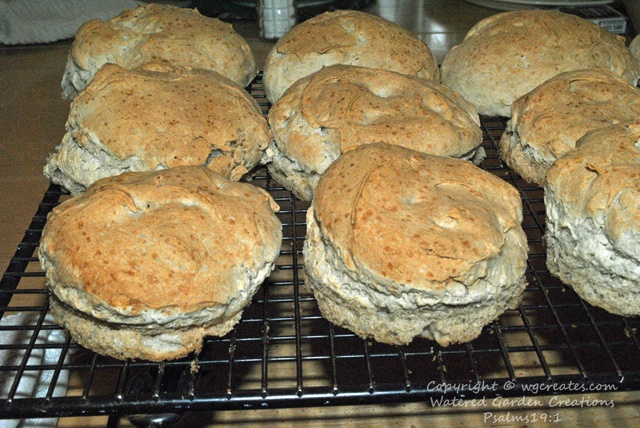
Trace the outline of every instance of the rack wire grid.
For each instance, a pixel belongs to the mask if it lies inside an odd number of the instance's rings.
[[[487,326],[473,342],[442,347],[427,339],[417,339],[407,346],[391,346],[360,338],[347,330],[331,324],[322,317],[312,294],[305,286],[302,253],[308,204],[298,199],[270,178],[263,166],[253,173],[252,183],[268,190],[280,206],[284,238],[276,269],[261,288],[233,331],[221,338],[207,338],[200,354],[169,362],[121,361],[101,356],[78,346],[48,315],[49,295],[37,257],[39,240],[49,211],[69,195],[55,184],[49,187],[0,283],[0,317],[23,315],[26,321],[19,325],[1,324],[0,333],[13,335],[15,342],[0,344],[0,386],[0,418],[55,417],[110,414],[112,418],[132,414],[355,404],[416,402],[439,398],[513,397],[527,395],[603,390],[608,386],[618,391],[640,389],[640,348],[637,319],[615,316],[584,302],[569,288],[550,275],[545,265],[543,189],[528,184],[503,164],[497,153],[497,142],[505,128],[506,119],[482,117],[483,145],[488,155],[481,166],[515,186],[522,196],[525,229],[530,249],[526,274],[528,282],[521,304]],[[249,88],[266,116],[269,107],[259,75]],[[21,390],[35,378],[45,382],[38,391],[26,394]],[[42,340],[57,333],[56,340]],[[35,358],[44,354],[53,358]]]

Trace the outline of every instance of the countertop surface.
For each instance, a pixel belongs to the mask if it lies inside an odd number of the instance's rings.
[[[70,102],[62,100],[60,84],[71,40],[62,41],[38,45],[0,46],[0,189],[0,266],[4,269],[13,255],[49,183],[41,172],[48,155],[62,139]],[[640,426],[640,392],[618,392],[602,395],[590,393],[589,400],[603,399],[613,402],[614,406],[595,406],[553,407],[549,397],[540,397],[543,406],[517,405],[500,400],[479,404],[433,406],[429,403],[386,405],[341,406],[329,408],[271,409],[266,410],[206,412],[186,416],[179,426],[256,426],[260,425],[297,426],[525,426],[627,427]],[[439,62],[452,46],[460,42],[470,27],[477,21],[499,11],[472,5],[461,0],[447,1],[426,0],[422,1],[382,1],[370,11],[392,19],[418,34],[431,47]],[[257,27],[253,22],[233,22],[236,29],[248,39],[260,66],[272,44],[258,38]],[[58,426],[104,426],[106,417],[60,418]],[[545,423],[541,415],[557,414],[555,423],[550,416]],[[120,426],[130,426],[123,418]],[[527,424],[523,420],[528,414],[531,418]],[[585,396],[574,395],[577,401]]]

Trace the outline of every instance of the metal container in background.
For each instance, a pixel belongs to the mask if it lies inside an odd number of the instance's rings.
[[[259,27],[260,37],[267,40],[274,40],[279,38],[283,35],[296,24],[296,8],[294,0],[259,0],[256,5]]]
[[[259,4],[264,2],[261,0],[191,0],[192,7],[197,8],[200,13],[206,16],[216,17],[228,20],[234,20],[259,21],[259,17],[257,13]],[[376,3],[376,0],[293,0],[295,7],[296,19],[296,23],[300,23],[322,13],[339,9],[345,9],[362,10]]]

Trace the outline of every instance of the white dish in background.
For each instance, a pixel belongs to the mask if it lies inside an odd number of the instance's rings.
[[[498,0],[465,0],[469,3],[489,8],[503,10],[509,10],[530,9],[556,7],[580,7],[606,5],[614,2],[610,0],[514,0],[510,1]]]

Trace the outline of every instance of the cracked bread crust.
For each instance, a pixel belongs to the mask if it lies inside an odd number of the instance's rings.
[[[640,117],[640,90],[614,74],[604,69],[590,69],[565,72],[547,81],[514,102],[511,107],[512,115],[500,140],[500,154],[506,164],[528,181],[544,187],[546,172],[556,160],[575,147],[577,140],[588,132],[606,126]]]
[[[434,339],[441,345],[472,340],[480,334],[483,327],[507,309],[516,306],[526,285],[527,240],[521,225],[522,209],[520,197],[514,188],[497,177],[461,160],[428,155],[397,146],[375,143],[348,151],[332,164],[321,179],[307,217],[307,235],[304,246],[305,272],[323,315],[336,324],[350,329],[360,336],[391,344],[407,344],[415,337]]]
[[[58,302],[60,322],[75,335],[76,329],[101,331],[140,339],[138,346],[144,347],[143,338],[151,343],[175,336],[194,337],[194,331],[226,333],[233,325],[254,294],[273,269],[279,253],[282,237],[281,224],[274,212],[279,208],[267,192],[249,184],[230,181],[204,167],[186,166],[151,172],[127,173],[99,180],[83,194],[64,202],[53,210],[44,229],[39,252],[40,261],[46,272],[47,284]],[[114,349],[107,354],[147,359],[150,353],[162,354],[159,349],[145,350],[130,346],[125,349],[118,348],[120,342],[100,344]],[[181,355],[197,349],[190,345]],[[173,349],[166,357],[178,355]]]
[[[545,188],[547,263],[550,272],[575,290],[577,294],[590,304],[600,307],[612,313],[627,316],[640,316],[640,188],[640,121],[631,121],[609,126],[588,133],[578,141],[576,148],[555,162],[548,173]]]
[[[611,71],[633,85],[637,84],[640,73],[640,68],[625,44],[624,38],[613,34],[587,19],[554,10],[522,10],[499,13],[482,20],[470,29],[462,43],[452,48],[445,57],[441,65],[442,83],[461,94],[475,106],[480,115],[509,117],[511,103],[554,76],[566,71],[601,67]]]
[[[435,58],[428,46],[413,33],[392,22],[368,13],[351,10],[339,10],[331,12],[327,12],[296,25],[278,40],[267,56],[264,68],[264,81],[266,96],[274,104],[294,82],[327,66],[338,64],[352,65],[370,68],[389,70],[408,75],[413,75],[437,82],[440,82],[440,71]]]
[[[320,177],[333,161],[344,152],[360,145],[378,142],[394,144],[435,155],[457,157],[480,163],[484,156],[479,116],[472,105],[458,94],[439,84],[420,78],[387,71],[347,65],[331,65],[299,80],[270,109],[269,122],[274,138],[265,156],[270,173],[282,184],[302,200],[310,200]]]
[[[137,69],[127,70],[113,64],[107,64],[98,72],[89,86],[72,102],[62,143],[47,161],[44,172],[53,182],[64,186],[74,195],[80,193],[96,180],[128,171],[134,172],[164,169],[182,165],[203,165],[236,181],[258,164],[271,140],[269,127],[256,101],[242,88],[218,73],[175,66],[164,63],[149,63]]]
[[[166,61],[175,65],[215,71],[223,75],[242,87],[246,87],[257,74],[255,59],[247,42],[234,30],[232,26],[217,19],[203,16],[197,10],[159,4],[148,4],[124,11],[119,15],[108,21],[92,20],[82,25],[78,30],[68,58],[62,82],[63,96],[68,99],[73,99],[81,90],[85,88],[99,69],[107,63],[117,64],[126,69],[136,68],[148,62]]]

